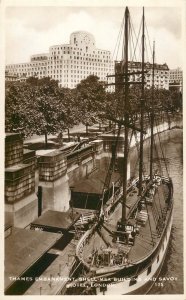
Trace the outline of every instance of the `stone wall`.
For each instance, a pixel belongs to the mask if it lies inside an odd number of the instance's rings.
[[[44,155],[39,158],[39,180],[41,181],[52,182],[58,179],[66,173],[67,167],[67,162],[66,158],[63,153],[62,153],[58,150],[56,150]]]
[[[7,133],[5,139],[5,223],[18,227],[23,228],[31,223],[34,219],[38,217],[38,201],[37,196],[35,192],[35,151],[23,151],[23,140],[19,134],[11,133]]]
[[[35,172],[32,167],[32,166],[28,165],[20,164],[5,169],[5,202],[14,202],[21,199],[26,196],[34,192],[35,190]]]
[[[34,150],[32,150],[24,149],[23,154],[23,163],[26,164],[30,164],[32,165],[34,170],[36,169],[37,163],[36,154]]]
[[[23,141],[20,135],[16,133],[6,133],[5,140],[5,166],[6,168],[22,162],[23,158]]]

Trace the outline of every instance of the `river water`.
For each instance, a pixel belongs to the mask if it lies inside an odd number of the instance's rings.
[[[173,223],[169,246],[165,261],[162,269],[158,279],[156,285],[154,285],[149,294],[183,294],[183,228],[183,164],[183,145],[182,130],[178,129],[173,130],[167,131],[161,134],[162,138],[161,138],[166,158],[168,163],[168,167],[169,173],[173,181],[174,187],[174,214]]]
[[[159,161],[157,155],[161,160],[161,170],[166,177],[168,175],[172,178],[174,187],[174,213],[172,230],[168,249],[165,261],[156,283],[154,285],[148,294],[182,294],[183,292],[183,228],[183,158],[183,134],[181,129],[171,129],[163,132],[155,136],[156,148],[154,151],[154,170],[159,169]],[[130,155],[131,175],[134,176],[138,175],[137,149],[135,148]],[[150,139],[147,139],[144,143],[144,163],[145,173],[148,174],[149,166]],[[166,168],[163,162],[163,158],[165,158]],[[163,157],[161,149],[163,149],[164,157]]]
[[[149,294],[183,294],[183,245],[183,174],[183,133],[181,129],[171,129],[163,132],[155,136],[156,151],[154,149],[154,170],[159,169],[158,156],[161,160],[161,170],[166,177],[168,175],[172,178],[174,187],[174,213],[172,230],[166,258],[164,264],[156,282],[149,292]],[[138,176],[138,152],[136,148],[134,148],[130,155],[130,162],[131,176]],[[149,175],[150,139],[147,139],[144,143],[144,172]],[[163,162],[164,158],[166,163],[166,168]],[[163,157],[161,149],[163,150],[164,155]]]

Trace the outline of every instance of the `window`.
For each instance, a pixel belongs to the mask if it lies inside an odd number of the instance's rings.
[[[149,275],[151,273],[152,265],[150,265],[147,270],[147,275]]]

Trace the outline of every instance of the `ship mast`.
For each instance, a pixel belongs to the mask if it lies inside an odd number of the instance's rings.
[[[153,177],[153,148],[154,138],[153,134],[154,134],[153,130],[154,124],[154,77],[155,61],[155,42],[153,42],[153,60],[152,77],[152,96],[151,113],[151,136],[150,153],[150,178],[152,181]]]
[[[144,10],[144,6],[143,8],[142,27],[142,81],[141,100],[141,105],[140,112],[141,116],[140,125],[141,130],[140,133],[140,146],[139,165],[139,196],[143,195],[142,194],[143,186],[142,188],[143,174],[143,141],[144,123],[144,88],[145,80],[144,67],[145,49],[145,29]]]
[[[128,105],[129,101],[128,100],[129,88],[128,67],[128,49],[129,29],[129,11],[128,7],[126,7],[125,14],[125,23],[124,42],[125,42],[124,47],[124,58],[123,56],[124,62],[124,71],[123,69],[124,75],[125,84],[124,87],[124,99],[123,108],[126,125],[127,124],[129,123]],[[122,217],[121,221],[123,225],[124,224],[126,223],[126,208],[127,188],[127,175],[128,167],[127,169],[128,159],[128,137],[129,131],[128,126],[125,126],[124,131],[124,158],[123,179],[123,191],[122,212]]]

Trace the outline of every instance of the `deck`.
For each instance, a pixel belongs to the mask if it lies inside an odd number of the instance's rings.
[[[92,257],[94,252],[103,253],[107,248],[113,249],[117,249],[121,252],[127,254],[127,263],[134,263],[142,259],[150,253],[159,241],[160,237],[161,225],[161,221],[159,221],[159,225],[157,230],[158,218],[161,218],[163,213],[166,212],[167,206],[165,200],[168,194],[168,188],[166,184],[162,184],[156,186],[156,192],[153,199],[153,203],[146,204],[145,206],[149,216],[144,223],[136,221],[136,218],[128,218],[131,225],[137,224],[140,233],[135,236],[134,245],[128,245],[120,243],[113,241],[113,236],[112,232],[115,232],[117,228],[116,227],[117,221],[121,219],[121,215],[122,207],[121,203],[118,204],[115,210],[112,214],[108,216],[104,223],[104,227],[101,227],[100,232],[96,231],[90,240],[89,243],[84,246],[83,257],[85,261],[89,263],[93,266],[94,264]],[[133,191],[128,194],[126,203],[127,207],[126,210],[128,215],[131,209],[137,200],[137,187]],[[98,268],[103,267],[103,264],[100,264]],[[108,266],[110,264],[105,264]],[[89,256],[86,254],[89,253]]]

